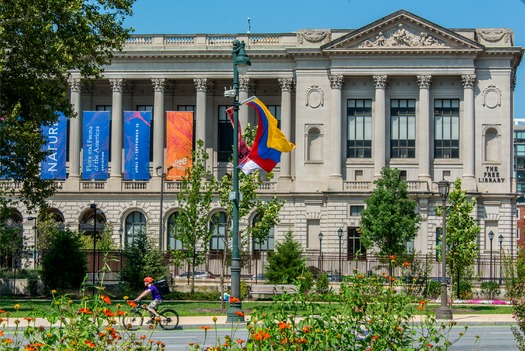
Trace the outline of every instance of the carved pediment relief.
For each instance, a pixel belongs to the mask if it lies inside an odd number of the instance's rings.
[[[311,30],[299,30],[297,33],[297,40],[299,44],[320,44],[328,42],[331,40],[331,34],[329,30],[319,30],[313,29]]]
[[[470,51],[482,50],[482,46],[475,42],[459,34],[439,26],[424,19],[414,15],[406,11],[402,10],[397,12],[350,33],[327,44],[322,47],[323,51],[345,52],[378,51],[402,51],[409,50],[413,51],[442,50],[448,51],[453,50],[465,50]]]
[[[513,36],[512,32],[508,29],[488,28],[483,29],[476,29],[477,40],[482,44],[486,46],[490,46],[491,47],[496,46],[501,47],[499,46],[507,47],[513,45]]]

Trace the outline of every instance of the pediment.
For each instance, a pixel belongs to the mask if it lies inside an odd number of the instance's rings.
[[[323,52],[368,52],[373,51],[377,52],[434,51],[478,51],[483,50],[483,46],[463,36],[403,10],[394,13],[322,46]]]

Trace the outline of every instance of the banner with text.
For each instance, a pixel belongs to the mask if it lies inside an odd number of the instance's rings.
[[[83,116],[83,155],[82,180],[107,180],[108,176],[108,163],[109,141],[109,125],[110,111],[84,111]]]
[[[58,113],[58,120],[50,126],[41,126],[42,135],[47,142],[42,146],[42,150],[48,153],[44,160],[41,163],[41,179],[66,180],[66,159],[67,125],[67,120],[63,113]]]
[[[126,111],[124,114],[124,180],[150,180],[150,174],[149,169],[150,161],[150,139],[151,111]]]
[[[168,180],[181,180],[186,170],[192,166],[192,150],[193,128],[193,112],[185,111],[167,111],[166,134],[166,168],[171,167],[173,168],[167,173],[166,178]]]

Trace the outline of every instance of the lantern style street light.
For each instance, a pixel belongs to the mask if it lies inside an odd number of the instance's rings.
[[[238,144],[239,140],[238,136],[239,106],[240,108],[239,97],[239,74],[245,74],[251,62],[245,50],[245,43],[236,39],[232,41],[233,48],[232,52],[233,64],[233,88],[234,92],[233,97],[234,98],[233,105],[234,116],[233,127],[233,153],[232,157],[233,167],[233,176],[232,178],[233,188],[229,198],[233,202],[232,211],[232,243],[231,268],[231,296],[236,298],[235,302],[230,303],[230,307],[227,313],[227,322],[245,321],[242,315],[242,305],[240,299],[240,273],[241,269],[240,265],[239,246],[239,206],[240,196],[239,192],[238,163]],[[231,95],[227,95],[228,91],[226,91],[224,96],[231,97]]]
[[[343,229],[341,228],[339,228],[337,232],[338,232],[339,244],[339,277],[342,277],[342,245]]]
[[[488,235],[490,242],[490,280],[492,283],[493,279],[493,252],[492,247],[494,235],[493,231],[489,231]]]
[[[318,267],[320,272],[322,272],[323,266],[322,268],[323,258],[322,245],[322,241],[324,236],[322,232],[321,231],[318,235],[319,241],[319,248],[320,246],[319,253],[319,267]]]
[[[446,243],[446,203],[448,196],[450,183],[445,180],[441,180],[438,184],[439,193],[442,200],[442,258],[442,266],[441,289],[441,303],[440,307],[436,310],[436,319],[452,319],[452,312],[451,308],[447,305],[447,290],[446,267],[446,252],[447,248]]]

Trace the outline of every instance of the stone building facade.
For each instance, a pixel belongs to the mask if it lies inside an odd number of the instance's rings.
[[[93,211],[89,204],[96,203],[98,228],[105,223],[112,225],[115,241],[122,245],[129,241],[136,224],[145,225],[149,233],[161,241],[163,248],[176,247],[176,241],[167,237],[171,217],[177,210],[177,182],[162,179],[157,167],[165,171],[165,111],[194,111],[195,138],[203,140],[210,157],[208,166],[218,178],[232,169],[227,157],[232,148],[224,148],[220,142],[231,129],[223,110],[233,102],[222,93],[232,85],[232,39],[244,40],[252,65],[240,82],[240,101],[256,94],[279,119],[281,131],[297,146],[293,153],[283,154],[272,179],[259,190],[263,197],[276,195],[286,201],[280,215],[281,219],[267,245],[269,249],[290,229],[309,255],[317,256],[320,251],[337,254],[341,243],[344,260],[353,258],[360,246],[359,233],[360,213],[383,167],[398,167],[423,218],[417,238],[408,246],[424,254],[434,253],[441,220],[434,209],[442,203],[437,190],[437,181],[461,179],[463,186],[478,201],[474,214],[482,229],[478,241],[482,257],[488,252],[488,231],[504,236],[504,248],[514,247],[516,199],[513,172],[513,106],[516,72],[524,50],[514,45],[513,32],[505,28],[449,29],[402,10],[355,30],[299,30],[295,33],[274,34],[188,35],[135,35],[128,40],[124,49],[105,70],[103,79],[87,86],[76,73],[70,84],[71,102],[80,117],[69,121],[67,177],[57,194],[48,203],[70,228],[92,230]],[[122,153],[123,111],[150,110],[153,116],[149,181],[123,181],[123,158]],[[103,182],[82,179],[82,112],[95,110],[111,110],[111,147],[108,179]],[[256,115],[244,105],[240,112],[241,127],[256,124]],[[254,221],[254,213],[241,220],[241,228]],[[221,222],[213,226],[221,236]],[[32,222],[24,223],[26,231],[31,229]],[[212,213],[221,212],[216,202]],[[344,229],[342,237],[338,236],[338,228]],[[31,214],[20,213],[24,219]],[[322,243],[317,235],[323,233]]]

